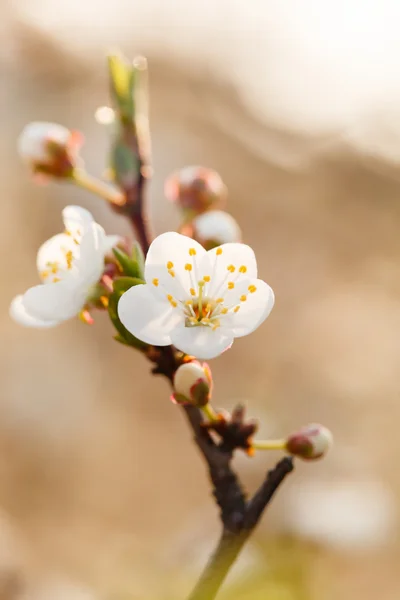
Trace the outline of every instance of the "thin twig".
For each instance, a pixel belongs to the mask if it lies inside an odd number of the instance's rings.
[[[293,469],[293,462],[291,458],[286,457],[277,464],[275,468],[268,472],[267,477],[254,496],[246,505],[244,515],[243,524],[240,530],[233,532],[224,528],[218,545],[188,600],[213,600],[218,593],[230,569],[234,563],[245,543],[253,531],[266,507],[285,478]]]

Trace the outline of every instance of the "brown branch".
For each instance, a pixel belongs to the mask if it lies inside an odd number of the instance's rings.
[[[213,600],[246,541],[251,534],[272,497],[286,476],[293,468],[292,458],[284,458],[267,475],[265,480],[252,498],[248,502],[239,480],[232,467],[232,460],[235,449],[248,449],[248,440],[254,429],[254,424],[244,422],[244,408],[239,406],[233,413],[231,422],[222,423],[222,429],[215,428],[213,435],[205,425],[201,411],[193,406],[181,406],[194,435],[194,440],[206,463],[213,488],[213,494],[219,507],[222,526],[222,534],[216,549],[188,600]],[[138,179],[124,189],[126,204],[125,214],[129,219],[144,252],[147,253],[152,237],[150,232],[144,193],[148,169],[133,128],[129,128],[125,133],[125,141],[129,141],[129,146],[139,164]],[[155,348],[150,358],[154,364],[153,373],[164,375],[172,384],[175,372],[181,362],[179,353],[172,346]],[[215,431],[222,442],[215,441]]]
[[[224,527],[219,543],[214,553],[210,558],[205,569],[188,600],[213,600],[216,596],[222,585],[229,571],[247,540],[252,533],[266,507],[285,478],[293,469],[293,462],[291,458],[285,457],[267,475],[265,480],[252,499],[246,504],[241,527],[236,531],[231,531]]]

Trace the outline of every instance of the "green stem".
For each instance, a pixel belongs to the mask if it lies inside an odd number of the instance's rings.
[[[261,440],[257,441],[257,440],[252,441],[252,448],[260,450],[286,450],[286,442],[285,438],[280,440]]]
[[[126,203],[123,194],[118,190],[112,187],[106,183],[90,175],[86,171],[79,169],[74,169],[72,176],[72,180],[76,185],[105,199],[111,203],[118,206],[122,206]]]

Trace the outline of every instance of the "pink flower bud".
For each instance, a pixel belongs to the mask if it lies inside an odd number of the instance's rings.
[[[327,453],[333,442],[333,438],[331,432],[325,427],[319,424],[311,424],[304,427],[297,432],[289,436],[286,441],[286,449],[290,453],[306,460],[314,460],[322,457]]]
[[[197,166],[190,166],[177,171],[168,177],[165,184],[165,193],[168,200],[175,203],[182,209],[190,214],[198,214],[207,210],[211,207],[220,206],[225,203],[227,192],[226,187],[219,174],[215,171],[205,167]]]
[[[207,364],[196,361],[192,361],[187,363],[182,364],[177,370],[174,377],[174,389],[173,400],[178,403],[185,404],[192,404],[199,407],[204,406],[209,402],[211,396],[212,384],[212,377],[211,372]]]
[[[192,237],[201,244],[208,250],[226,243],[236,243],[241,241],[242,237],[240,227],[234,218],[229,214],[220,210],[211,210],[195,217],[191,224],[192,230]]]
[[[52,177],[61,178],[70,177],[75,166],[78,160],[78,151],[82,141],[82,136],[77,132],[73,132],[61,125],[53,123],[41,122],[32,122],[25,127],[19,137],[18,142],[18,151],[23,160],[30,166],[34,173]]]

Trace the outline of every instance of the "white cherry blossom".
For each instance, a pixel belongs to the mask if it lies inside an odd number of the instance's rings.
[[[37,255],[37,269],[42,283],[29,289],[22,295],[15,297],[10,306],[10,314],[13,319],[23,326],[42,328],[51,327],[76,316],[84,307],[93,287],[103,275],[105,256],[118,241],[119,236],[107,236],[101,226],[95,222],[91,214],[86,210],[77,206],[68,206],[63,210],[62,215],[65,227],[65,231],[52,237],[41,246]]]
[[[78,151],[82,141],[82,136],[78,132],[70,130],[60,124],[48,122],[32,122],[25,126],[18,139],[17,145],[19,153],[24,162],[28,164],[34,173],[39,173],[43,176],[66,177],[70,175],[74,167],[78,161]]]
[[[136,337],[149,344],[163,346],[172,344],[185,353],[204,359],[216,357],[230,347],[235,337],[242,337],[254,331],[268,316],[274,304],[273,290],[263,281],[257,278],[257,265],[253,250],[245,244],[235,243],[224,244],[207,252],[200,244],[190,238],[174,232],[167,232],[156,238],[151,245],[146,258],[145,269],[145,284],[132,287],[121,297],[118,307],[119,318],[126,328]]]

